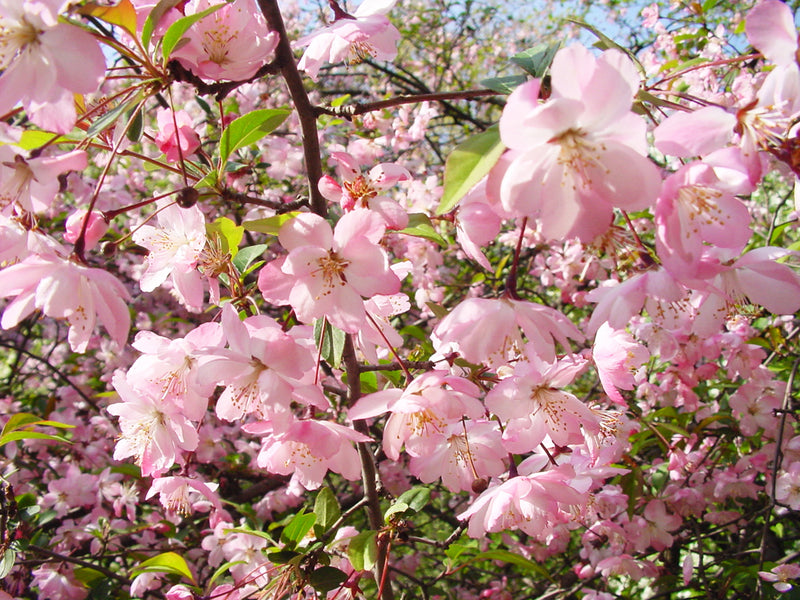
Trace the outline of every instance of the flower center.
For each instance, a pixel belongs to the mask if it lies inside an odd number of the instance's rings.
[[[209,60],[221,66],[228,62],[228,57],[231,41],[239,37],[236,31],[231,32],[230,28],[226,25],[221,23],[215,29],[204,31],[202,45],[204,50],[208,56]]]
[[[331,288],[336,285],[343,286],[346,284],[346,278],[344,272],[349,265],[349,261],[343,259],[334,251],[330,251],[328,255],[319,259],[318,262],[319,267],[317,272],[321,272],[323,278],[324,284],[326,288]]]
[[[343,185],[345,189],[353,199],[355,204],[359,204],[363,208],[368,208],[368,202],[377,195],[377,191],[372,187],[371,183],[362,176],[360,175],[352,182],[345,181]]]
[[[25,47],[38,42],[38,37],[42,32],[24,18],[17,22],[13,22],[9,19],[0,19],[0,69],[4,69],[8,67],[12,61]]]
[[[350,55],[347,63],[351,65],[356,65],[366,60],[373,58],[377,55],[377,51],[371,43],[365,40],[352,42],[350,45]]]
[[[604,150],[602,144],[598,145],[588,139],[584,131],[577,129],[570,129],[553,138],[548,142],[557,144],[561,147],[557,162],[564,167],[562,185],[570,185],[575,189],[579,183],[582,188],[592,187],[592,169],[600,169],[605,170],[600,163],[600,151]]]

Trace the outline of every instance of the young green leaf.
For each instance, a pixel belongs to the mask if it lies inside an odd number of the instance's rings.
[[[314,511],[313,511],[316,516],[315,532],[317,525],[321,531],[318,537],[334,525],[341,515],[341,511],[339,503],[331,489],[326,486],[320,489],[315,500]]]
[[[224,131],[220,141],[220,164],[225,165],[231,154],[241,148],[249,146],[274,130],[284,122],[291,112],[290,109],[262,109],[253,111],[232,121]]]
[[[133,569],[131,574],[132,578],[144,572],[152,572],[165,573],[179,575],[188,579],[194,583],[194,578],[184,558],[175,552],[166,552],[146,560],[141,563]]]
[[[278,235],[281,226],[299,214],[298,210],[270,217],[251,221],[246,221],[241,224],[245,230],[273,235]]]
[[[505,145],[501,142],[498,127],[494,127],[472,137],[456,147],[447,159],[445,164],[444,187],[442,198],[436,212],[440,215],[451,211],[458,203],[491,169],[495,165],[505,149]]]
[[[306,535],[312,528],[316,520],[316,515],[313,513],[303,513],[301,512],[294,517],[284,529],[281,535],[281,541],[290,549],[294,549],[297,545]]]
[[[322,594],[326,594],[338,588],[348,579],[348,575],[342,571],[336,568],[328,566],[322,566],[312,572],[309,578],[310,585],[316,590]]]
[[[378,550],[377,545],[377,531],[368,530],[362,532],[350,539],[347,552],[350,561],[356,571],[370,570],[376,564]]]
[[[542,78],[551,64],[561,44],[559,41],[551,44],[542,43],[517,54],[510,60],[534,77]]]
[[[446,240],[435,230],[429,217],[423,213],[413,213],[409,215],[409,223],[407,227],[397,232],[417,237],[424,238],[437,243],[443,248],[447,248],[448,244]]]

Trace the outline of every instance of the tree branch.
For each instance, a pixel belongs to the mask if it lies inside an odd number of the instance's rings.
[[[277,0],[258,0],[259,6],[270,28],[278,33],[279,37],[275,61],[286,83],[298,114],[301,127],[305,162],[309,187],[309,195],[313,212],[323,217],[327,216],[327,203],[318,188],[318,183],[323,174],[320,148],[319,144],[315,110],[303,85],[302,79],[298,71]]]

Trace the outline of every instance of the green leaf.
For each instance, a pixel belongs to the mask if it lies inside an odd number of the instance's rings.
[[[37,439],[57,441],[59,442],[71,444],[71,441],[64,437],[59,435],[55,435],[32,431],[24,430],[20,431],[16,431],[0,436],[0,446],[2,446],[13,441],[25,439]]]
[[[223,252],[228,252],[234,259],[238,251],[238,247],[244,235],[244,227],[238,226],[230,219],[226,217],[220,217],[212,223],[206,225],[207,233],[215,233],[219,234],[223,242],[222,247]]]
[[[317,495],[313,511],[316,516],[315,530],[318,525],[323,533],[332,527],[340,517],[341,513],[341,509],[339,503],[331,489],[323,486]],[[322,537],[319,533],[317,537]]]
[[[136,110],[135,114],[130,114],[126,116],[130,120],[131,124],[126,133],[128,140],[134,143],[139,141],[143,132],[143,111],[139,110]]]
[[[129,115],[137,106],[141,100],[140,94],[136,94],[126,101],[121,103],[98,118],[93,121],[86,133],[86,137],[90,138],[95,136],[109,128],[113,125],[122,120],[125,115]]]
[[[220,164],[224,165],[232,153],[241,148],[251,145],[280,126],[291,113],[289,109],[279,108],[281,109],[261,109],[250,112],[232,121],[224,131],[220,141]]]
[[[559,42],[548,44],[543,43],[537,45],[532,48],[519,53],[512,57],[510,60],[534,77],[541,79],[552,63],[554,57],[562,44]]]
[[[409,215],[409,225],[405,228],[397,232],[417,237],[424,238],[435,242],[444,248],[448,248],[448,243],[434,228],[429,217],[423,213],[413,213]]]
[[[173,52],[185,33],[189,30],[192,25],[226,5],[225,3],[221,3],[198,13],[181,18],[174,22],[166,31],[162,39],[162,55],[165,63],[168,61],[171,54]]]
[[[377,373],[374,371],[365,371],[360,373],[360,380],[361,390],[363,394],[367,394],[372,393],[378,391]]]
[[[294,550],[282,549],[280,550],[272,551],[267,553],[267,559],[276,564],[285,564],[302,555]]]
[[[495,77],[481,80],[479,84],[488,89],[504,94],[509,94],[518,86],[527,81],[526,77],[522,75],[509,76]]]
[[[258,245],[247,247],[240,250],[236,255],[232,262],[240,273],[244,273],[253,261],[261,257],[268,246],[265,244],[258,244]]]
[[[486,175],[497,162],[505,149],[500,139],[499,128],[495,126],[482,133],[475,135],[455,148],[446,161],[445,168],[443,196],[436,212],[440,215],[451,211],[464,196]]]
[[[184,558],[175,552],[166,552],[146,560],[138,565],[132,570],[131,579],[143,572],[154,572],[178,575],[186,578],[195,583],[194,578]]]
[[[313,571],[309,578],[309,582],[312,587],[320,593],[325,594],[338,588],[348,579],[348,575],[342,571],[336,568],[328,566],[323,566]]]
[[[401,494],[385,513],[384,517],[387,524],[392,516],[398,514],[402,515],[406,513],[416,513],[426,506],[430,499],[430,488],[418,486],[411,489]]]
[[[317,348],[320,348],[320,357],[336,369],[340,364],[344,349],[346,338],[345,332],[333,326],[325,319],[316,319],[314,322],[314,337]],[[322,326],[324,322],[324,330]]]
[[[316,515],[313,513],[303,513],[301,512],[294,517],[284,529],[281,534],[281,541],[291,549],[295,548],[299,542],[303,539],[313,526],[316,520]]]
[[[430,488],[421,486],[417,486],[405,492],[399,496],[398,500],[407,503],[410,509],[414,512],[418,512],[424,508],[429,502],[431,494]]]
[[[459,565],[462,566],[470,564],[489,560],[494,561],[500,561],[515,565],[526,571],[531,571],[542,577],[552,581],[552,577],[546,569],[535,562],[513,553],[505,550],[491,550],[483,552],[471,557]]]
[[[143,26],[142,33],[142,44],[145,49],[148,48],[153,32],[163,16],[169,9],[179,4],[182,0],[160,0],[149,13]]]
[[[25,130],[21,135],[20,140],[14,144],[24,150],[28,151],[39,148],[49,143],[58,143],[64,141],[69,141],[67,137],[64,137],[54,133],[36,130]]]
[[[377,531],[368,530],[362,532],[350,539],[347,552],[349,560],[356,571],[371,570],[376,563],[378,551],[377,542]]]
[[[103,573],[92,568],[86,567],[82,567],[74,570],[74,577],[80,582],[88,586],[93,582],[99,579],[106,577]]]
[[[247,561],[243,560],[235,561],[227,562],[221,565],[213,574],[207,584],[207,586],[209,589],[213,587],[214,582],[221,576],[225,574],[231,567],[240,564],[246,564]]]
[[[4,553],[1,561],[0,559],[0,579],[4,578],[9,574],[12,569],[14,565],[16,556],[16,552],[11,548],[7,548]]]
[[[246,230],[255,232],[264,233],[272,235],[278,235],[281,226],[299,214],[299,211],[294,211],[267,218],[243,222],[242,225]]]

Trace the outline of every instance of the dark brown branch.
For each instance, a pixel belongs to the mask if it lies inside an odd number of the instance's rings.
[[[177,60],[171,60],[168,65],[168,70],[172,79],[176,81],[188,83],[195,87],[200,95],[215,95],[215,100],[220,101],[237,88],[243,85],[260,79],[266,75],[273,74],[277,74],[279,71],[275,61],[262,66],[253,76],[248,79],[239,81],[226,81],[208,84],[191,71],[187,69]]]
[[[383,528],[384,522],[379,499],[377,472],[374,456],[367,442],[358,442],[357,447],[362,469],[362,480],[364,487],[364,496],[367,503],[367,511],[370,528],[377,531]],[[360,375],[361,369],[356,356],[355,348],[351,334],[347,334],[342,358],[346,369],[348,386],[348,405],[352,406],[361,397]],[[385,544],[379,543],[374,572],[376,582],[380,582],[384,579],[383,574],[386,565],[387,549]],[[387,581],[381,592],[379,600],[393,600],[393,593],[391,582]],[[355,420],[352,425],[356,431],[365,435],[369,435],[369,429],[365,420]]]
[[[328,115],[344,117],[349,119],[355,116],[396,106],[427,101],[437,101],[441,102],[449,100],[470,99],[498,95],[495,91],[485,89],[483,90],[469,90],[458,92],[450,92],[428,93],[400,96],[386,100],[367,103],[357,103],[335,107],[323,106],[315,109],[317,115],[327,114]]]
[[[321,153],[319,144],[315,110],[311,103],[296,64],[277,0],[258,0],[259,6],[270,28],[278,33],[279,37],[275,61],[286,83],[298,114],[301,127],[305,162],[309,187],[309,195],[313,212],[323,217],[327,216],[327,203],[319,191],[318,184],[323,175],[322,168]]]

